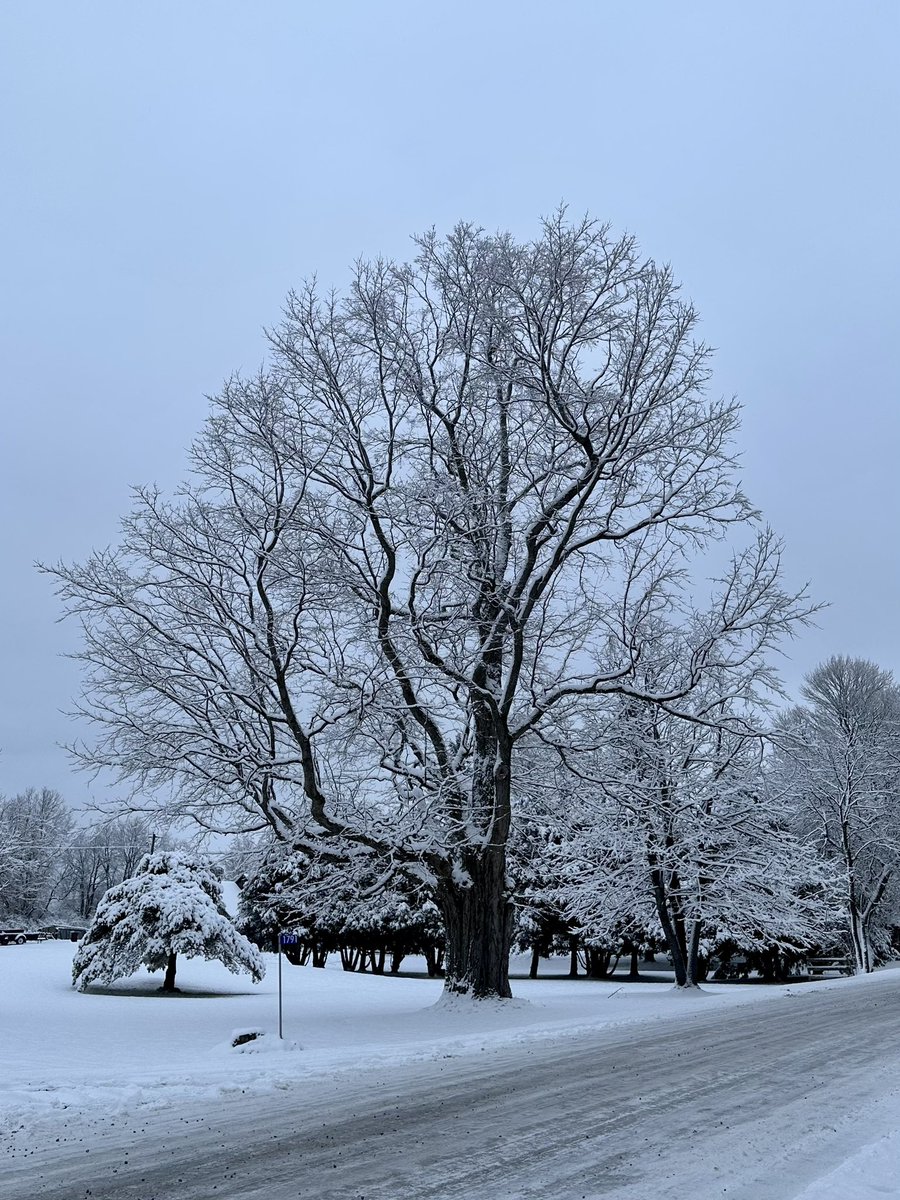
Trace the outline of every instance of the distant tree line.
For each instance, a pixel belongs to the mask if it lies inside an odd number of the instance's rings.
[[[48,788],[28,788],[9,798],[0,796],[0,919],[8,924],[21,922],[34,923],[56,916],[84,921],[92,915],[105,891],[133,875],[137,866],[153,844],[153,831],[147,820],[134,814],[91,822],[74,812],[58,791]],[[168,843],[165,837],[158,839],[160,848]]]

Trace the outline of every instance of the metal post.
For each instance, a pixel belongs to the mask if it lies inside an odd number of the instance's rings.
[[[281,935],[279,931],[278,944],[278,1037],[283,1040],[282,1023],[283,1002],[282,999],[282,954]]]
[[[282,1024],[282,1012],[283,1008],[282,993],[282,946],[286,944],[297,945],[300,941],[299,935],[295,933],[284,933],[279,930],[278,937],[278,987],[279,1009],[279,1038],[283,1039]]]

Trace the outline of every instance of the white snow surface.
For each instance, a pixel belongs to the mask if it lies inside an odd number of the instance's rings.
[[[898,1131],[865,1147],[827,1175],[813,1182],[798,1195],[796,1200],[873,1200],[879,1198],[900,1196],[900,1102],[895,1102],[895,1109]]]
[[[690,1018],[695,1014],[830,987],[865,987],[871,979],[894,976],[900,989],[900,968],[859,979],[776,986],[707,984],[700,993],[681,994],[662,982],[632,983],[567,979],[562,973],[538,979],[515,978],[513,1002],[441,1003],[441,981],[406,974],[396,977],[344,973],[336,960],[323,970],[282,963],[284,1039],[278,1037],[277,956],[267,954],[267,976],[259,985],[230,974],[221,964],[197,959],[183,962],[178,978],[181,995],[159,994],[159,976],[141,973],[112,986],[79,993],[70,985],[73,944],[51,942],[0,948],[0,1030],[0,1137],[19,1146],[40,1141],[64,1115],[66,1123],[163,1108],[179,1101],[213,1100],[235,1094],[262,1094],[293,1087],[298,1081],[379,1066],[467,1056],[485,1048],[563,1039],[614,1024]],[[888,1096],[872,1096],[897,1132],[868,1146],[862,1134],[847,1161],[798,1195],[799,1200],[856,1200],[863,1197],[900,1196],[900,1091]],[[231,1046],[236,1033],[253,1029],[264,1035],[239,1047]],[[524,958],[513,963],[524,974]],[[563,971],[560,961],[549,970]]]

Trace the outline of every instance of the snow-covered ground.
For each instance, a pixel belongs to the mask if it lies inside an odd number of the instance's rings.
[[[385,1061],[404,1062],[462,1054],[491,1046],[689,1011],[695,1005],[748,1003],[783,988],[710,986],[702,997],[681,997],[663,982],[627,984],[564,978],[562,961],[549,966],[558,973],[536,981],[516,978],[513,1003],[452,1006],[441,1002],[442,982],[406,973],[398,977],[345,973],[334,955],[323,971],[282,962],[283,1040],[278,1042],[278,956],[266,954],[267,974],[261,985],[230,973],[218,963],[195,959],[178,963],[178,996],[159,995],[160,976],[141,973],[110,988],[78,993],[70,985],[72,945],[63,941],[2,948],[0,962],[4,985],[0,997],[0,1027],[4,1031],[3,1070],[0,1080],[0,1131],[30,1124],[55,1111],[140,1104],[168,1103],[177,1097],[270,1090],[298,1076],[358,1068]],[[230,1044],[235,1030],[265,1029],[265,1038],[237,1052]],[[414,972],[418,959],[403,961]]]
[[[71,943],[50,942],[0,949],[0,1031],[0,1134],[8,1146],[39,1145],[62,1118],[70,1128],[81,1119],[159,1109],[178,1101],[213,1100],[235,1094],[246,1096],[293,1088],[299,1081],[384,1065],[456,1058],[499,1046],[570,1039],[577,1033],[620,1023],[683,1019],[718,1008],[760,1003],[802,991],[867,987],[869,979],[776,986],[708,985],[700,995],[680,995],[662,981],[633,984],[570,979],[561,974],[535,981],[515,978],[515,1001],[505,1004],[441,1004],[441,982],[411,975],[378,977],[343,973],[336,963],[321,971],[283,963],[283,1041],[278,1040],[277,958],[267,955],[268,975],[260,985],[230,974],[218,964],[192,960],[179,963],[180,996],[159,995],[159,976],[139,975],[106,990],[76,993],[70,985]],[[879,1140],[803,1193],[803,1200],[831,1200],[900,1194],[899,1135]],[[236,1050],[231,1043],[236,1030],[265,1029],[265,1036]],[[886,1103],[900,1131],[900,1100],[889,1098]]]
[[[900,1101],[896,1101],[894,1107],[898,1131],[864,1147],[827,1175],[813,1182],[797,1196],[796,1200],[875,1200],[879,1198],[900,1196]]]

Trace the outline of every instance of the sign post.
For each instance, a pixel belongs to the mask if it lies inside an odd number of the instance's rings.
[[[300,940],[299,935],[292,933],[280,933],[278,940],[278,1037],[283,1040],[283,1000],[282,977],[282,945],[297,945]]]

